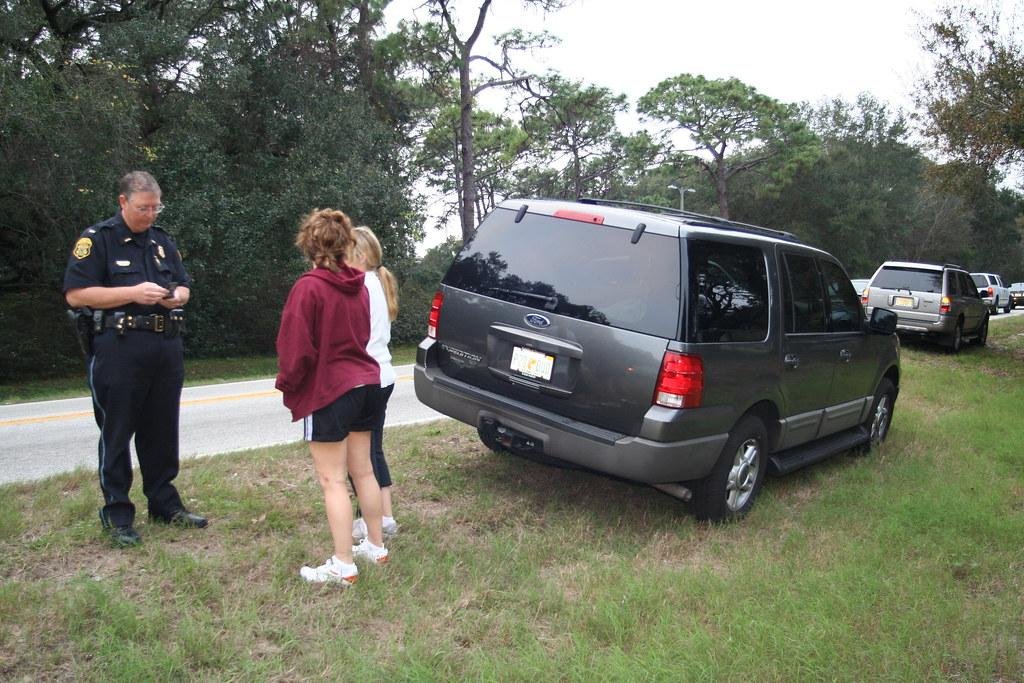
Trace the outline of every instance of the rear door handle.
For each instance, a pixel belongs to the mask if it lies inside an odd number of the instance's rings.
[[[796,369],[800,366],[800,359],[798,355],[794,354],[785,354],[784,361],[785,365],[791,368]]]

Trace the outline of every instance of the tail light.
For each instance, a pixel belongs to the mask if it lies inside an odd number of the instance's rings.
[[[664,355],[658,377],[653,402],[658,405],[670,408],[692,408],[701,406],[704,380],[703,375],[703,364],[700,357],[671,351],[667,351]]]
[[[940,299],[939,312],[943,314],[949,313],[951,309],[951,301],[948,296],[944,296]]]
[[[863,306],[867,306],[869,300],[870,288],[865,288],[861,295],[861,302]]]
[[[428,318],[428,325],[427,336],[436,340],[441,307],[443,302],[444,295],[439,289],[433,297]]]

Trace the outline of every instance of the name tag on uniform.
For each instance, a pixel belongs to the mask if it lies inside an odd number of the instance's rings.
[[[131,262],[127,260],[118,260],[117,262],[116,260],[116,265],[123,267],[130,266]]]

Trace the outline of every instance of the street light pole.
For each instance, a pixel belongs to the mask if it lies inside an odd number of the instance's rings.
[[[695,188],[683,188],[678,185],[674,184],[667,185],[668,189],[674,189],[679,192],[680,200],[680,211],[685,213],[685,193],[695,193]]]

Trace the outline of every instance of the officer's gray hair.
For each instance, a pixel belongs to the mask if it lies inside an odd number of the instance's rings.
[[[133,171],[124,175],[119,182],[119,193],[129,199],[135,192],[151,192],[158,195],[161,195],[161,190],[156,180],[150,173],[143,171]]]

